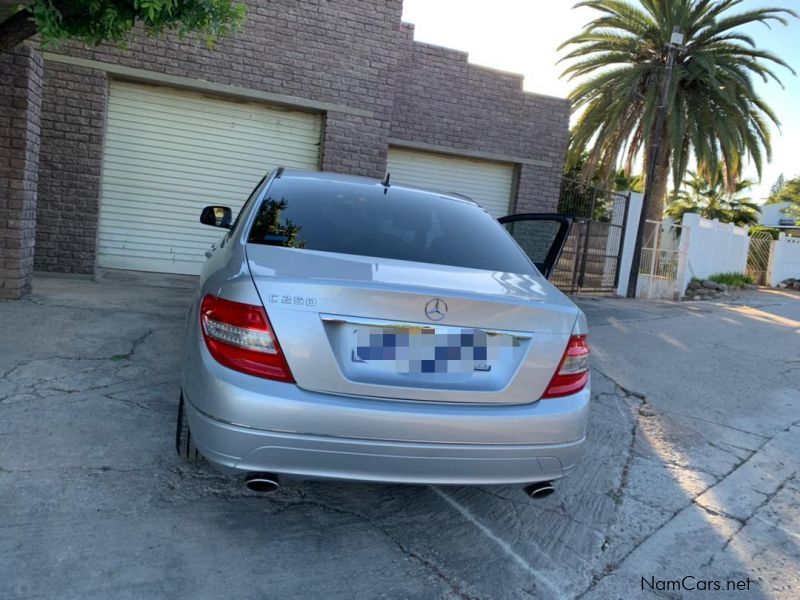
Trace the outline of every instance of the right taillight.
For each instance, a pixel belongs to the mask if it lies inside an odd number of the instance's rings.
[[[202,300],[200,308],[200,319],[204,340],[210,353],[217,362],[232,369],[255,376],[286,382],[293,383],[294,379],[263,307],[228,300],[212,295],[206,295]]]
[[[556,398],[576,393],[582,390],[587,384],[589,377],[589,367],[588,363],[589,351],[587,336],[573,334],[570,338],[560,363],[542,398]]]

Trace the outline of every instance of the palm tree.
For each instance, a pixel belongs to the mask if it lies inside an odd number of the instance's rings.
[[[706,175],[721,170],[728,190],[733,191],[745,157],[752,159],[760,178],[764,159],[771,159],[770,124],[780,125],[776,115],[755,90],[753,79],[780,81],[773,69],[777,65],[794,72],[784,60],[769,51],[757,48],[754,39],[739,30],[741,26],[758,22],[768,26],[773,22],[787,24],[787,17],[799,15],[784,8],[764,8],[739,12],[734,10],[744,0],[639,0],[639,7],[622,0],[584,0],[575,5],[593,8],[603,13],[560,47],[572,49],[562,59],[570,62],[563,75],[578,83],[569,96],[573,111],[578,117],[573,128],[567,160],[569,168],[583,152],[589,151],[582,172],[588,179],[599,173],[609,180],[619,165],[629,174],[643,154],[646,173],[651,159],[656,161],[653,197],[648,200],[648,219],[661,220],[671,167],[673,187],[677,188],[684,177],[691,155],[697,160],[697,172]],[[670,38],[676,26],[686,38],[676,60],[659,156],[649,157]]]
[[[754,181],[746,180],[736,182],[733,191],[729,191],[724,182],[723,172],[719,170],[711,177],[704,177],[693,171],[689,171],[689,178],[684,183],[689,189],[673,192],[674,200],[667,206],[666,214],[671,217],[677,222],[681,222],[684,214],[688,212],[696,213],[707,219],[717,219],[721,222],[732,223],[742,226],[747,225],[757,225],[759,221],[760,208],[748,197],[741,197],[745,192],[754,185]]]

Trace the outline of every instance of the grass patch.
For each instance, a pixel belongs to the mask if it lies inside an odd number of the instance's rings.
[[[716,283],[723,284],[734,287],[742,287],[753,284],[753,279],[749,276],[741,273],[732,272],[728,273],[723,273],[712,275],[708,279]]]

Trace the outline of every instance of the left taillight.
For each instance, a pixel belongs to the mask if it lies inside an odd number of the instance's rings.
[[[589,348],[586,334],[573,334],[570,338],[558,368],[542,397],[544,399],[561,397],[576,393],[584,389],[588,383],[589,375]]]
[[[295,382],[279,344],[264,307],[231,301],[212,295],[206,295],[202,300],[200,308],[201,327],[205,343],[211,355],[221,364],[234,370],[256,376],[291,383]]]

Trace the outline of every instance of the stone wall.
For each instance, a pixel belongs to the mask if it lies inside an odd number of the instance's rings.
[[[105,72],[87,69],[46,61],[43,91],[38,214],[35,269],[46,271],[87,274],[94,272],[96,243],[108,83]]]
[[[18,298],[30,291],[34,257],[36,217],[38,164],[40,141],[41,84],[43,65],[41,57],[37,51],[26,45],[20,45],[15,49],[0,55],[0,298]]]

